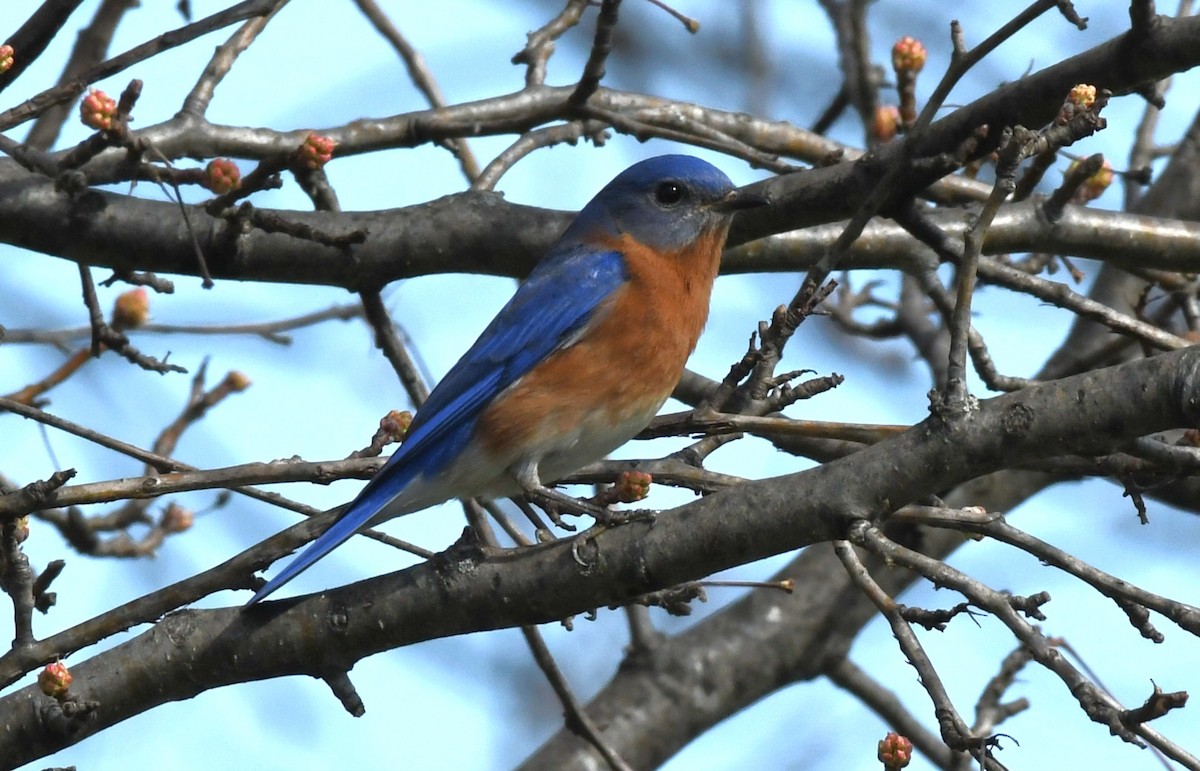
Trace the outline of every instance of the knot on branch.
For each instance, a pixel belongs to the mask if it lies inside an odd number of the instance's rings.
[[[62,700],[46,699],[39,711],[39,717],[46,732],[59,738],[68,738],[77,734],[95,717],[101,702],[71,696]]]

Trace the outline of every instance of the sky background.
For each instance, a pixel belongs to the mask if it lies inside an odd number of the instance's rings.
[[[221,689],[153,710],[29,767],[73,765],[89,770],[158,766],[176,769],[355,767],[453,768],[480,771],[511,768],[560,728],[561,709],[514,630],[426,643],[364,659],[350,674],[368,708],[364,718],[349,718],[320,680],[291,678]],[[408,402],[362,321],[299,329],[290,348],[247,337],[133,335],[135,346],[195,371],[208,358],[210,387],[231,369],[254,381],[186,432],[176,455],[204,468],[295,456],[311,460],[340,458],[368,443],[381,415]],[[213,122],[287,129],[332,127],[359,117],[392,115],[425,107],[395,54],[349,2],[294,1],[273,22],[220,86],[208,116]],[[1166,644],[1145,643],[1112,603],[1030,558],[994,542],[961,548],[949,562],[990,585],[1023,594],[1050,591],[1046,632],[1064,636],[1126,706],[1141,704],[1154,679],[1168,691],[1189,687],[1200,644],[1159,618]],[[1093,481],[1055,486],[1015,513],[1014,524],[1144,588],[1199,605],[1194,554],[1179,545],[1200,543],[1198,518],[1151,502],[1151,526],[1141,526],[1119,487]],[[887,728],[851,697],[819,680],[784,689],[693,742],[666,766],[671,771],[739,768],[874,769],[874,745]],[[73,556],[50,527],[35,525],[25,549],[36,566],[67,556],[52,614],[34,620],[42,637],[228,558],[295,521],[290,513],[237,497],[228,507],[200,515],[191,532],[168,540],[155,559],[129,562]],[[452,0],[436,4],[398,1],[381,3],[425,58],[451,104],[516,91],[525,73],[508,60],[561,3]],[[927,372],[906,343],[856,341],[818,317],[803,326],[782,367],[846,375],[841,388],[788,410],[793,417],[911,424],[926,416]],[[736,40],[736,2],[681,0],[674,5],[703,24],[696,37],[647,2],[626,2],[621,19],[659,49],[650,69],[611,59],[606,84],[731,109],[745,109],[750,96],[730,84],[719,46]],[[1035,708],[1005,723],[1003,761],[1011,767],[1161,768],[1154,756],[1121,743],[1087,720],[1057,678],[1031,665],[1008,695],[1031,697]],[[446,371],[513,292],[510,279],[455,275],[396,282],[383,295],[431,380]],[[49,411],[145,447],[185,404],[191,376],[158,376],[106,355],[51,393]],[[765,116],[811,126],[840,83],[829,25],[816,2],[761,1],[762,33],[773,72]],[[576,210],[628,163],[681,147],[617,136],[601,149],[583,144],[537,152],[503,177],[499,187],[512,202]],[[464,179],[448,152],[428,147],[337,159],[327,168],[346,211],[402,207],[463,190]],[[342,289],[222,282],[208,292],[192,277],[176,277],[176,292],[151,299],[155,322],[202,326],[281,319],[356,300]],[[1126,5],[1109,1],[1076,3],[1093,22],[1083,34],[1050,13],[969,73],[948,101],[960,105],[1001,83],[1108,40],[1127,23]],[[11,329],[86,325],[73,263],[0,245],[0,323]],[[800,275],[723,276],[717,283],[710,322],[690,367],[717,378],[742,354],[749,332],[797,289]],[[1005,374],[1031,376],[1066,334],[1068,314],[996,288],[983,288],[975,299],[976,321]],[[57,467],[76,467],[79,483],[141,474],[136,462],[10,416],[0,417],[0,471],[21,484],[46,477]],[[998,622],[984,618],[920,636],[967,719],[980,690],[1015,643]],[[578,696],[587,699],[613,674],[628,638],[623,613],[602,611],[597,621],[542,629]],[[115,96],[133,76],[145,81],[134,128],[170,119],[226,30],[176,49],[98,85]],[[874,58],[885,63],[891,43],[905,33],[919,36],[931,52],[918,92],[927,95],[949,59],[944,6],[879,0],[870,15]],[[851,658],[894,690],[932,727],[932,709],[884,623],[877,620],[857,639]],[[399,569],[407,558],[370,540],[354,539],[287,587],[292,595]],[[756,478],[794,472],[807,464],[748,438],[712,456],[714,470]],[[85,2],[47,53],[2,98],[5,109],[55,82],[76,30],[90,20],[97,2]],[[54,369],[65,354],[49,346],[0,345],[0,393],[14,390]],[[453,542],[464,524],[455,505],[390,522],[387,531],[436,550]],[[1122,162],[1143,103],[1126,97],[1106,109],[1110,129],[1072,149]],[[119,53],[182,23],[172,3],[147,3],[127,15],[111,50]],[[593,10],[551,59],[549,83],[571,84],[581,71],[594,22]],[[1158,134],[1162,143],[1175,140],[1193,117],[1196,77],[1178,77]],[[349,500],[361,482],[280,486],[283,493],[321,508]],[[957,6],[971,43],[1007,21],[1009,3]],[[1154,724],[1193,752],[1200,747],[1200,719],[1185,709]],[[664,631],[678,631],[740,596],[739,590],[717,588],[689,620],[653,614]],[[260,207],[310,209],[309,200],[288,180],[283,189],[254,196]],[[921,584],[901,598],[910,605],[950,607],[959,597]],[[15,29],[39,3],[6,0],[0,18],[0,38]],[[715,162],[740,185],[764,177],[738,160],[690,150]],[[676,439],[621,448],[620,457],[654,457],[681,445]],[[790,555],[731,571],[735,578],[765,578]],[[660,508],[686,502],[691,494],[655,487],[648,505]],[[513,140],[502,137],[471,141],[484,164]],[[834,137],[858,146],[860,131],[849,117],[835,126]],[[216,495],[200,492],[176,499],[197,511],[210,507]],[[69,146],[89,133],[73,119],[58,146]],[[242,603],[242,593],[208,597],[205,607]],[[197,19],[228,4],[193,0]],[[894,274],[854,275],[854,287],[874,277],[894,286]],[[1118,185],[1095,205],[1119,208]],[[0,639],[10,639],[11,615],[0,613]],[[122,289],[100,289],[104,308]],[[135,193],[159,199],[160,192],[142,184]]]

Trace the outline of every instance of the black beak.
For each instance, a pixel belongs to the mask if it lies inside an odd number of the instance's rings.
[[[745,209],[760,207],[771,203],[768,198],[758,193],[750,192],[745,189],[734,189],[710,205],[711,210],[723,213],[729,213]]]

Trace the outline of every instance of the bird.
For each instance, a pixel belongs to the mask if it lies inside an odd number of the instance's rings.
[[[737,188],[721,170],[697,157],[674,154],[641,160],[617,175],[578,214],[484,331],[418,408],[399,448],[323,534],[253,595],[247,606],[260,602],[363,528],[455,498],[525,496],[540,505],[601,516],[595,508],[546,486],[618,448],[647,425],[674,390],[707,320],[711,293],[733,214],[768,202],[763,196]]]

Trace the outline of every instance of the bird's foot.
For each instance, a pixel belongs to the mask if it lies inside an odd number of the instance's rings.
[[[573,525],[565,522],[557,506],[549,504],[544,504],[542,508],[544,512],[554,525],[560,529],[573,532],[577,528]]]
[[[562,518],[564,514],[593,516],[595,524],[572,539],[572,556],[581,568],[587,569],[595,563],[596,549],[595,538],[607,529],[636,521],[653,522],[656,516],[654,511],[645,509],[624,511],[618,511],[584,500],[578,499],[541,485],[530,485],[525,492],[527,500],[538,505],[555,525],[565,530],[574,531],[574,527],[564,522]],[[539,532],[539,542],[543,534]]]
[[[589,515],[595,518],[598,522],[607,520],[609,516],[615,513],[605,508],[552,489],[541,486],[536,488],[525,490],[526,498],[540,507],[556,526],[566,530],[573,531],[575,527],[567,524],[562,520],[562,515]]]
[[[648,509],[621,511],[614,511],[605,509],[602,516],[596,517],[595,525],[573,537],[571,549],[572,557],[581,568],[588,570],[595,565],[598,549],[595,540],[599,535],[609,529],[633,522],[642,522],[653,523],[656,519],[656,512]]]
[[[652,524],[656,519],[656,512],[650,509],[614,510],[605,508],[597,514],[592,514],[596,520],[596,525],[588,531],[598,528],[605,529],[639,521]]]

